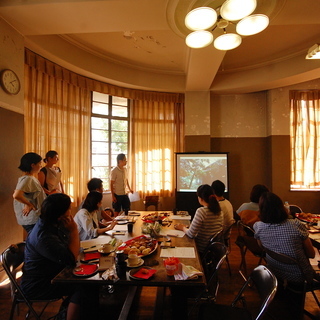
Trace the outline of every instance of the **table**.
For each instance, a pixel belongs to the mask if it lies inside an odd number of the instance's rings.
[[[160,257],[160,246],[151,255],[143,257],[146,266],[147,264],[158,271],[148,280],[134,280],[128,277],[128,273],[116,282],[109,280],[103,280],[101,276],[102,272],[88,278],[77,277],[73,275],[71,268],[66,268],[53,279],[53,283],[59,283],[70,284],[75,283],[105,285],[111,284],[116,286],[121,285],[129,286],[131,287],[121,313],[118,319],[126,319],[135,293],[138,286],[147,286],[158,287],[157,303],[161,303],[161,295],[164,295],[164,287],[175,287],[179,288],[188,287],[204,289],[206,284],[206,280],[204,276],[201,276],[197,279],[182,281],[176,281],[173,276],[167,276],[163,263],[163,258]],[[197,252],[194,239],[191,239],[186,236],[180,237],[175,237],[171,236],[171,246],[180,247],[191,247],[195,249],[195,258],[179,258],[180,262],[190,265],[203,272],[201,261]],[[144,215],[152,213],[149,211],[139,211],[140,217],[134,217],[136,220],[133,226],[133,232],[129,235],[127,231],[124,235],[115,235],[116,238],[125,241],[137,236],[141,236],[141,227],[143,223],[141,219]],[[89,247],[96,244],[108,243],[112,236],[104,235],[91,240],[81,242],[81,246],[85,247]],[[168,226],[162,226],[163,230],[174,230],[174,223],[179,222],[173,219],[173,222]],[[179,221],[186,224],[190,222],[180,218]],[[179,301],[183,304],[187,301]],[[172,216],[167,217],[171,220]]]

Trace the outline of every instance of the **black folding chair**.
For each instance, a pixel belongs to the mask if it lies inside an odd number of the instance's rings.
[[[260,265],[254,269],[245,283],[231,304],[232,305],[210,304],[202,304],[199,309],[199,315],[198,319],[205,320],[220,320],[231,319],[233,320],[238,319],[259,320],[267,310],[276,293],[277,287],[277,279],[267,267]],[[260,302],[259,309],[255,317],[253,316],[253,312],[248,309],[245,298],[244,292],[250,283],[250,288],[255,287],[260,297]],[[242,307],[237,306],[238,302],[242,302]]]
[[[25,242],[21,242],[7,248],[1,255],[1,261],[4,269],[10,281],[11,290],[12,304],[10,314],[10,320],[14,319],[13,318],[16,307],[21,303],[25,303],[28,307],[28,311],[26,315],[27,320],[31,314],[35,319],[40,320],[47,306],[52,302],[57,301],[61,299],[39,300],[32,300],[28,299],[21,289],[17,277],[17,273],[22,270],[24,260],[24,256]],[[36,312],[33,306],[34,303],[40,303],[44,304],[40,312]],[[57,314],[47,319],[54,319],[59,313]]]

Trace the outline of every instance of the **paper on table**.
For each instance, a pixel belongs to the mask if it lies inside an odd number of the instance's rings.
[[[115,225],[113,229],[110,231],[114,230],[112,231],[127,231],[127,225],[117,225],[119,224]]]
[[[198,277],[203,275],[203,273],[192,266],[188,266],[181,263],[181,273],[174,274],[175,280],[184,280],[197,279]]]
[[[189,215],[172,215],[171,214],[170,219],[177,220],[191,220],[191,216]]]
[[[140,197],[138,192],[133,192],[135,193],[129,193],[128,195],[130,202],[135,202],[140,200]]]
[[[182,237],[186,234],[183,231],[179,230],[170,230],[162,229],[159,234],[163,236],[181,237]]]
[[[168,257],[187,258],[195,258],[195,251],[193,247],[178,247],[174,248],[170,248],[162,249],[161,248],[160,257]]]

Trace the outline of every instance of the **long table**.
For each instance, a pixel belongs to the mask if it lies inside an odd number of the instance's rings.
[[[129,277],[128,273],[131,269],[127,267],[127,273],[117,281],[107,280],[101,279],[102,271],[91,277],[86,278],[74,276],[71,268],[66,268],[52,280],[54,283],[75,284],[94,284],[99,285],[130,286],[128,295],[119,318],[120,319],[126,319],[135,293],[138,286],[147,286],[158,287],[158,294],[157,301],[161,303],[161,295],[164,295],[164,287],[177,288],[190,287],[195,288],[204,289],[206,284],[205,276],[201,276],[197,279],[176,281],[173,276],[167,276],[163,261],[164,258],[160,257],[161,248],[158,244],[158,248],[150,255],[143,257],[145,265],[152,267],[156,272],[152,277],[147,280],[135,280]],[[194,239],[191,239],[186,236],[181,237],[169,236],[171,240],[171,246],[180,247],[192,247],[195,251],[195,258],[179,258],[180,262],[186,265],[190,265],[203,272],[201,262],[196,248]],[[136,220],[133,226],[133,231],[130,235],[127,231],[124,235],[115,235],[116,238],[125,241],[141,235],[141,227],[144,222],[140,219],[147,214],[150,214],[150,211],[139,211],[141,217],[134,217]],[[82,247],[87,248],[93,245],[98,244],[108,243],[112,236],[104,235],[91,240],[81,242]],[[180,222],[188,224],[189,220],[172,220],[172,215],[167,218],[173,222],[168,226],[162,226],[163,231],[174,230],[174,224]],[[179,303],[182,310],[186,301],[181,300]],[[160,312],[156,312],[154,317],[159,317]]]

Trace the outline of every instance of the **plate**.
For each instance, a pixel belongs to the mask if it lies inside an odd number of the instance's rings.
[[[117,224],[119,225],[123,225],[128,223],[128,220],[117,220]]]
[[[132,268],[134,268],[142,266],[144,264],[144,260],[142,258],[141,261],[136,265],[131,265],[128,263],[128,259],[125,260],[127,264],[127,267]]]
[[[89,277],[95,275],[98,271],[98,265],[96,264],[81,264],[73,269],[73,274],[78,277]]]
[[[133,269],[129,271],[129,276],[131,279],[138,280],[148,280],[153,274],[147,279],[142,278],[138,277],[135,277],[134,274],[135,274],[141,270],[142,268],[145,269],[152,270],[152,268],[150,267],[144,266],[146,267],[143,267],[139,269]]]
[[[318,214],[305,213],[301,213],[297,215],[297,218],[302,221],[308,223],[312,223],[317,224],[318,221],[320,221],[320,215]]]
[[[146,248],[150,248],[152,250],[147,254],[137,253],[139,257],[142,257],[147,256],[151,254],[157,249],[158,245],[158,241],[155,239],[153,239],[144,235],[142,235],[137,237],[136,237],[126,241],[118,247],[118,250],[125,250],[125,252],[128,247],[130,248],[133,246],[137,248],[139,244],[142,245],[145,243],[147,244],[146,247]]]

